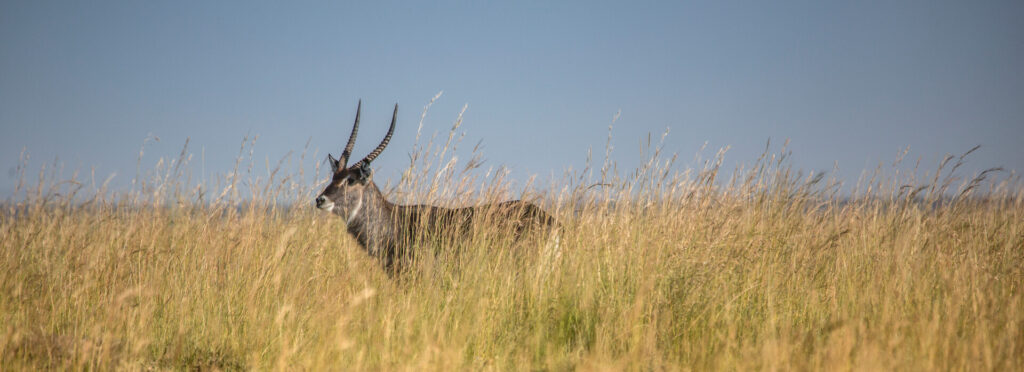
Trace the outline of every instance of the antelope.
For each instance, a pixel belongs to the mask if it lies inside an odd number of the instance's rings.
[[[347,165],[358,133],[361,108],[361,99],[358,104],[354,123],[347,143],[338,160],[328,153],[328,160],[332,169],[332,179],[315,200],[316,207],[343,218],[348,232],[370,256],[376,259],[390,275],[401,271],[403,263],[414,255],[413,246],[417,238],[437,234],[452,234],[457,238],[468,230],[472,222],[484,223],[493,222],[511,229],[516,241],[527,231],[551,227],[556,224],[554,219],[533,203],[521,200],[516,200],[459,208],[449,208],[427,205],[399,205],[389,202],[374,182],[370,163],[379,156],[388,144],[394,132],[398,108],[396,103],[388,132],[379,145],[364,158],[350,166]]]

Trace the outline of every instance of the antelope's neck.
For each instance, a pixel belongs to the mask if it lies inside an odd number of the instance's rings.
[[[347,229],[372,256],[379,257],[392,245],[398,230],[394,216],[394,208],[383,196],[383,195],[372,183],[363,193],[360,203],[350,213],[347,219]]]

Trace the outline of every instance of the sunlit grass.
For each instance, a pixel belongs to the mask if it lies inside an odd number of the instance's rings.
[[[956,179],[957,157],[918,180],[913,174],[875,171],[844,194],[837,183],[816,175],[802,175],[789,167],[785,152],[770,153],[727,175],[721,169],[723,152],[694,169],[681,171],[654,146],[647,164],[631,172],[616,172],[610,160],[537,187],[514,190],[500,170],[481,170],[479,158],[458,163],[452,155],[457,138],[416,148],[402,180],[390,190],[390,200],[453,206],[524,196],[542,205],[560,220],[560,246],[555,250],[539,241],[516,247],[479,225],[454,254],[449,246],[421,246],[417,262],[401,277],[391,278],[344,232],[344,222],[310,206],[318,185],[303,184],[304,176],[272,166],[261,178],[246,170],[244,146],[240,168],[213,186],[197,186],[188,176],[188,152],[139,176],[132,192],[118,193],[77,180],[48,179],[44,170],[35,186],[24,185],[0,216],[0,359],[4,369],[415,369],[777,369],[1016,370],[1024,367],[1024,195],[1014,176],[996,172]]]

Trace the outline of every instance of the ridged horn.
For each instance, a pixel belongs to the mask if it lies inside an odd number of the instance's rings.
[[[395,128],[398,107],[397,103],[394,108],[392,120],[388,131],[386,135],[379,145],[369,154],[365,158],[354,164],[351,168],[354,169],[360,167],[364,163],[368,163],[375,159],[387,146],[393,134]]]
[[[339,160],[339,165],[338,170],[342,170],[346,168],[346,165],[349,159],[351,154],[357,137],[360,117],[361,109],[361,99],[360,99],[357,106],[357,111],[353,127],[351,132],[350,137],[343,151]]]

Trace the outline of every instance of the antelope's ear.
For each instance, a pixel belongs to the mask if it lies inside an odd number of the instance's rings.
[[[328,161],[332,169],[332,173],[336,173],[340,165],[339,160],[334,158],[331,154],[328,154]]]
[[[364,161],[358,169],[357,168],[359,178],[362,180],[368,180],[372,174],[372,170],[370,166],[370,162]]]

